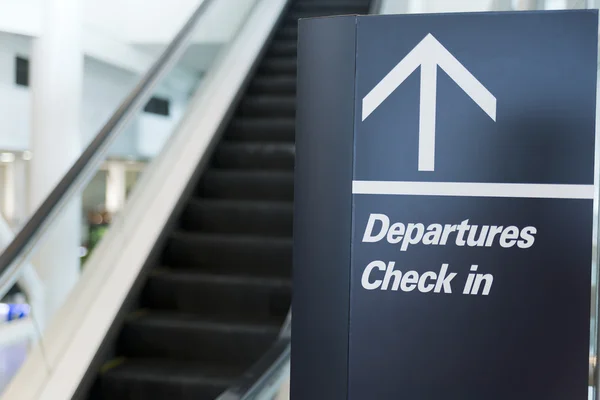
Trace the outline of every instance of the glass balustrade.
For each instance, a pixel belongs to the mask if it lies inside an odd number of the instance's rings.
[[[177,7],[165,7],[163,2],[129,2],[125,5],[120,1],[86,1],[82,14],[83,76],[80,117],[82,152],[105,126],[133,92],[148,76],[149,71],[157,66],[163,69],[144,101],[118,130],[116,136],[82,186],[71,195],[78,209],[78,225],[80,236],[77,251],[81,276],[88,266],[88,262],[115,221],[128,218],[122,211],[143,182],[145,174],[177,134],[178,125],[188,110],[192,100],[201,91],[204,78],[213,69],[219,67],[219,58],[236,37],[259,0],[244,0],[233,3],[229,0],[205,0],[207,4],[192,22],[191,16],[202,4],[203,0],[188,1]],[[29,77],[32,39],[2,34],[0,41],[18,47],[20,56],[15,59],[15,84],[0,86],[0,97],[5,96],[22,108],[11,111],[12,126],[23,128],[4,146],[0,133],[0,246],[5,247],[28,220],[34,210],[30,188],[33,183],[31,166],[39,155],[29,149],[28,121],[31,117]],[[0,308],[0,395],[17,372],[52,317],[44,307],[46,292],[41,278],[36,272],[36,262],[52,262],[38,257],[39,249],[49,245],[47,236],[60,236],[63,223],[60,211],[45,234],[41,237],[26,262],[25,271],[6,293],[2,293]],[[157,64],[186,22],[192,29],[185,34],[185,44],[177,56],[164,65]],[[61,151],[56,151],[51,157],[61,157]],[[64,282],[68,288],[74,287],[74,282]]]

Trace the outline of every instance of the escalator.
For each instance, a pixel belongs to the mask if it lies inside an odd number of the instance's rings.
[[[103,364],[89,394],[90,399],[124,400],[141,399],[171,400],[182,399],[214,399],[238,380],[275,342],[288,313],[291,299],[292,234],[297,18],[345,14],[367,14],[370,0],[293,0],[282,17],[270,43],[196,187],[171,231],[162,251],[143,286],[135,307],[120,326],[110,359]]]

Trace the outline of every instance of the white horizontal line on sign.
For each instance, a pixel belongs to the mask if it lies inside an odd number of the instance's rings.
[[[398,195],[450,196],[483,197],[543,198],[572,199],[594,199],[594,185],[545,184],[483,183],[441,182],[382,181],[355,181],[353,183],[353,194]]]

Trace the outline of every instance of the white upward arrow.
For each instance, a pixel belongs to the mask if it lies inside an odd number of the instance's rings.
[[[434,171],[435,151],[436,105],[437,77],[437,66],[441,67],[471,98],[477,104],[495,121],[496,117],[496,98],[455,58],[433,35],[429,34],[403,59],[362,99],[362,120],[364,121],[399,86],[420,66],[421,70],[420,93],[419,142],[418,167],[419,171]]]

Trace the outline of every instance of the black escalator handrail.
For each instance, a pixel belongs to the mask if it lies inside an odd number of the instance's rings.
[[[144,75],[136,86],[123,101],[111,117],[67,172],[0,255],[0,298],[5,295],[16,280],[20,267],[45,231],[57,216],[59,212],[71,199],[78,189],[87,183],[92,174],[100,165],[106,153],[111,142],[122,132],[129,121],[137,114],[152,95],[152,90],[164,75],[168,72],[184,51],[200,17],[213,0],[203,0],[159,57]]]
[[[245,372],[236,383],[220,395],[216,400],[256,400],[264,397],[264,391],[273,390],[278,391],[279,386],[286,377],[281,375],[285,367],[290,364],[291,340],[291,310],[290,310],[285,321],[278,338],[275,342],[260,359]]]

